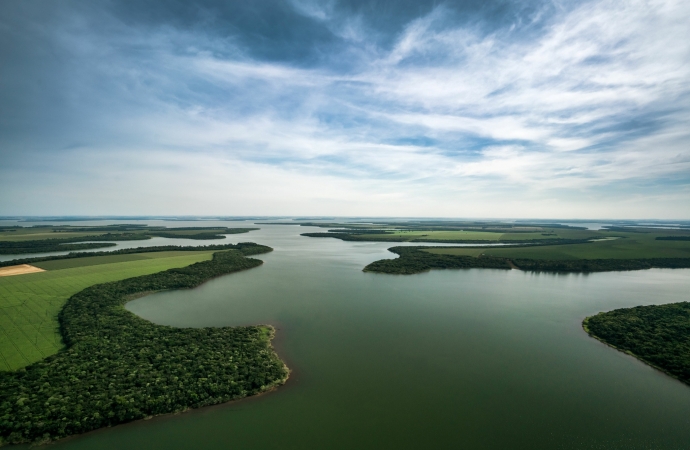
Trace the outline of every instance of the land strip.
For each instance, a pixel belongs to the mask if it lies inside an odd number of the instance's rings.
[[[162,290],[192,288],[214,277],[258,266],[263,262],[246,256],[267,252],[271,248],[252,244],[239,244],[235,249],[214,253],[213,259],[182,268],[91,286],[70,297],[59,315],[61,335],[68,348],[47,359],[33,364],[19,371],[0,373],[0,443],[44,442],[138,419],[216,404],[268,391],[285,382],[290,372],[269,344],[274,330],[268,326],[205,328],[178,328],[156,325],[134,315],[124,308],[125,302],[144,293]]]
[[[434,269],[454,269],[483,268],[504,269],[517,268],[521,270],[551,272],[591,272],[640,270],[654,268],[690,268],[690,257],[667,258],[617,259],[612,258],[604,259],[570,259],[564,260],[511,258],[504,256],[494,256],[481,249],[464,247],[460,248],[440,248],[416,247],[392,247],[389,251],[399,255],[399,258],[378,260],[368,265],[362,271],[395,274],[412,274],[424,272]],[[516,252],[522,248],[515,248]]]
[[[231,234],[245,233],[258,228],[195,227],[186,227],[172,228],[125,224],[119,225],[84,227],[46,225],[30,227],[2,227],[0,235],[0,254],[15,254],[83,250],[115,246],[116,241],[148,240],[154,237],[179,238],[201,240],[224,239],[224,235]]]

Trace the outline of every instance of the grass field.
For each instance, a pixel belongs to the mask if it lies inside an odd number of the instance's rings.
[[[670,232],[661,230],[645,233],[601,232],[612,237],[620,236],[620,238],[580,244],[552,245],[528,247],[477,249],[455,248],[431,249],[426,251],[437,254],[478,256],[482,254],[489,256],[512,258],[559,260],[590,259],[630,259],[653,258],[685,258],[690,257],[690,241],[677,241],[655,240],[659,236],[667,236]],[[471,250],[480,250],[476,254]]]
[[[28,227],[26,228],[18,229],[15,231],[7,231],[0,232],[0,241],[11,242],[26,241],[44,239],[60,239],[77,237],[91,236],[104,233],[100,232],[52,232],[53,228],[43,227]]]
[[[58,328],[57,315],[67,299],[72,295],[91,285],[149,274],[210,259],[214,251],[201,251],[197,252],[161,252],[104,256],[42,262],[35,265],[48,271],[45,272],[5,277],[0,277],[0,370],[12,370],[20,368],[57,352],[62,346]]]
[[[431,230],[409,231],[402,230],[393,232],[390,236],[401,237],[408,237],[411,239],[434,240],[487,240],[494,241],[500,239],[503,233],[472,231],[435,231]],[[385,237],[389,235],[370,235],[375,239],[379,237]]]
[[[304,236],[319,237],[333,237],[347,240],[389,242],[454,242],[463,243],[494,242],[529,241],[534,240],[543,241],[563,239],[576,240],[594,239],[607,236],[608,232],[604,232],[572,227],[531,226],[531,227],[496,226],[478,227],[469,223],[466,230],[458,223],[449,224],[444,227],[438,224],[427,227],[422,224],[415,223],[386,226],[376,225],[352,227],[343,225],[339,228],[331,228],[328,233],[305,233]],[[372,230],[385,230],[387,233],[366,233]]]

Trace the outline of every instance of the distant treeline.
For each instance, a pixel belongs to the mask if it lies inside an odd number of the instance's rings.
[[[587,230],[587,227],[573,226],[562,224],[526,223],[511,223],[493,222],[437,221],[432,220],[428,221],[408,221],[384,222],[352,223],[316,222],[268,223],[266,224],[312,226],[324,228],[345,228],[356,229],[379,228],[383,227],[401,230],[411,230],[421,231],[425,230],[442,231],[479,231],[504,233],[506,232],[515,233],[526,232],[524,233],[534,232],[531,230],[519,230],[519,228],[543,228],[575,230]]]
[[[604,312],[587,318],[583,321],[583,327],[591,335],[607,344],[632,355],[649,364],[690,385],[690,303],[682,302],[656,306],[641,306]]]
[[[387,259],[376,261],[366,266],[362,271],[395,274],[412,274],[424,272],[433,269],[456,269],[479,268],[506,269],[512,269],[507,260],[503,258],[462,256],[458,255],[443,255],[420,251],[420,247],[393,247],[388,250],[401,256],[395,259]]]
[[[690,258],[660,258],[638,259],[589,259],[567,260],[516,259],[486,256],[474,257],[470,256],[441,254],[432,253],[425,251],[432,247],[393,247],[388,250],[397,254],[400,258],[379,260],[367,265],[363,270],[367,272],[372,272],[396,274],[413,274],[427,271],[431,269],[450,269],[483,268],[509,269],[512,265],[522,270],[540,272],[592,272],[642,270],[652,268],[690,268]]]
[[[425,239],[420,237],[411,239],[409,236],[401,235],[394,235],[381,240],[385,242],[420,242],[443,243],[495,244],[497,243],[512,244],[518,244],[522,246],[553,245],[578,244],[590,243],[592,239],[567,239],[563,238],[539,239],[482,240],[456,239]],[[383,230],[363,230],[341,231],[339,230],[335,232],[320,232],[302,233],[301,236],[320,238],[335,238],[347,241],[377,241],[376,236],[370,235],[392,235],[391,231]]]
[[[215,253],[212,260],[154,274],[92,286],[71,297],[59,315],[60,330],[67,349],[16,372],[0,372],[0,443],[44,442],[137,419],[225,402],[266,391],[285,382],[289,371],[270,346],[272,328],[256,326],[207,328],[179,328],[157,325],[136,316],[123,307],[127,301],[143,293],[164,290],[193,288],[214,277],[260,265],[261,261],[245,256],[271,251],[269,247],[252,244],[239,244],[232,250]]]
[[[116,246],[107,242],[120,241],[147,240],[152,237],[179,238],[199,240],[224,239],[224,234],[238,234],[258,229],[256,228],[213,228],[195,227],[179,228],[155,230],[129,225],[121,226],[95,227],[80,228],[64,227],[53,229],[55,233],[66,232],[109,231],[105,234],[74,237],[28,240],[20,241],[0,241],[0,254],[16,254],[82,250]],[[192,234],[184,234],[183,231],[210,230]],[[121,231],[113,234],[113,230]]]
[[[690,268],[690,258],[647,258],[643,259],[588,259],[566,260],[519,259],[512,259],[513,264],[522,270],[552,272],[589,272],[620,271],[641,270],[653,268]]]
[[[37,253],[57,251],[66,251],[83,250],[108,247],[116,246],[116,243],[102,242],[74,243],[77,242],[92,239],[82,239],[68,238],[66,239],[56,239],[10,242],[4,241],[0,241],[0,254],[14,254]],[[97,236],[93,236],[89,238],[97,238]]]
[[[687,236],[670,236],[656,237],[656,240],[660,240],[677,241],[690,241],[690,236],[685,235]]]
[[[194,246],[163,246],[141,247],[110,251],[88,252],[73,252],[66,255],[58,255],[39,257],[16,259],[8,261],[4,261],[0,262],[0,267],[10,266],[24,264],[30,264],[47,261],[88,257],[112,255],[140,253],[175,251],[185,251],[224,250],[237,248],[234,244],[218,244],[216,245]],[[236,245],[250,246],[255,244],[251,243],[240,243]]]

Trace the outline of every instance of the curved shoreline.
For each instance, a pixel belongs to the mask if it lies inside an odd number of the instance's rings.
[[[256,244],[239,244],[234,250],[215,253],[212,260],[149,275],[92,286],[71,297],[60,313],[60,327],[66,347],[63,351],[18,371],[0,374],[0,443],[44,443],[121,424],[225,403],[269,392],[286,382],[290,375],[290,370],[271,345],[276,329],[270,325],[235,327],[179,328],[154,324],[125,309],[124,305],[137,297],[156,291],[196,287],[218,276],[259,266],[263,261],[245,257],[273,250]]]
[[[687,347],[687,317],[690,307],[688,302],[680,302],[661,305],[639,306],[631,308],[622,308],[585,317],[582,322],[582,328],[589,336],[610,347],[634,358],[648,366],[686,385],[690,385],[690,380],[688,376],[690,365],[690,358],[677,355],[679,348]],[[633,351],[637,347],[649,352],[659,362],[652,362],[644,356]],[[600,330],[599,335],[590,327],[592,320],[596,320],[600,323],[594,325]],[[615,341],[620,341],[625,345],[617,345],[607,340],[605,335]],[[664,362],[668,367],[663,368]]]

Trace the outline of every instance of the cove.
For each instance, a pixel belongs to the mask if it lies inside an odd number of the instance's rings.
[[[690,270],[655,269],[637,272],[555,275],[488,269],[434,271],[408,276],[362,273],[363,266],[376,260],[396,256],[385,251],[392,244],[313,239],[299,236],[308,227],[266,226],[252,233],[250,240],[273,247],[273,253],[257,256],[266,262],[259,268],[215,279],[191,291],[157,293],[129,303],[126,308],[155,323],[185,327],[272,324],[277,328],[276,348],[293,372],[287,385],[258,398],[107,429],[54,444],[54,448],[87,449],[151,448],[156,449],[350,448],[585,449],[681,449],[690,441],[690,388],[587,336],[580,326],[583,318],[601,311],[645,304],[661,304],[685,300],[690,286]]]

